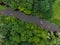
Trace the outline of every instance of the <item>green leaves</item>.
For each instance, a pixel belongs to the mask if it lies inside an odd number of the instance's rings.
[[[5,17],[0,15],[0,22],[1,26],[0,27],[0,31],[3,31],[1,32],[0,33],[1,33],[5,36],[5,40],[2,40],[6,42],[4,42],[5,44],[3,45],[20,45],[20,43],[24,42],[28,42],[28,43],[32,42],[32,45],[51,45],[55,44],[58,45],[60,42],[60,38],[56,38],[56,37],[53,32],[50,33],[47,31],[46,31],[40,27],[38,27],[35,25],[27,23],[23,21],[17,19],[13,17],[7,17],[9,16]],[[49,14],[53,14],[51,12],[53,11],[50,12],[51,4],[50,0],[42,0],[44,1],[40,0],[33,0],[35,1],[31,0],[3,0],[4,3],[9,6],[15,10],[17,8],[22,11],[26,13],[27,14],[31,14],[32,13],[34,15],[40,14],[41,13],[45,15],[40,15],[47,18],[48,18],[51,16],[47,14],[49,13]],[[60,22],[58,22],[60,20],[55,20],[54,22],[60,26],[60,23],[59,25]],[[58,35],[60,35],[59,33]],[[26,45],[28,45],[27,43]],[[9,3],[8,4],[8,2],[9,2]],[[15,4],[16,4],[16,5],[15,6]],[[1,6],[1,8],[2,8],[2,7]],[[53,20],[52,21],[53,23]],[[49,36],[48,34],[49,33]],[[0,37],[0,39],[1,39],[1,38]]]
[[[13,17],[5,17],[0,15],[0,24],[3,24],[2,26],[0,26],[0,28],[2,32],[0,33],[3,34],[5,36],[5,40],[2,40],[7,42],[4,42],[4,45],[10,45],[10,44],[13,45],[14,44],[14,45],[18,45],[19,44],[20,45],[20,43],[22,43],[22,42],[28,42],[28,43],[31,43],[32,42],[32,45],[45,45],[46,44],[46,45],[53,45],[53,44],[58,44],[60,42],[60,39],[55,37],[54,33],[53,32],[50,32],[50,33],[47,31],[41,28],[36,26],[37,26],[29,23],[26,23],[26,22],[19,20]],[[57,43],[58,40],[58,43]],[[11,42],[9,43],[9,42]],[[49,34],[48,33],[49,33]]]
[[[1,6],[0,4],[0,10],[3,10],[7,8],[5,6]]]
[[[22,11],[26,14],[29,15],[30,14],[40,16],[41,18],[50,19],[52,17],[53,13],[52,8],[52,4],[53,4],[55,0],[2,0],[2,3],[3,1],[6,5],[7,6],[11,7],[13,10],[18,9],[21,11]]]

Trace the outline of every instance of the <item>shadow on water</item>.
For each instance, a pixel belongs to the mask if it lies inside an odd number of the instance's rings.
[[[6,5],[2,2],[0,2],[0,5],[4,5],[2,6]]]
[[[0,1],[0,5],[8,7],[10,7],[4,3],[5,2]]]

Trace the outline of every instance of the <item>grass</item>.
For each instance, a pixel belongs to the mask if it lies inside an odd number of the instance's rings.
[[[56,0],[52,6],[53,6],[54,18],[55,19],[56,19],[60,20],[60,0]]]
[[[53,4],[53,6],[52,4],[54,16],[49,20],[47,21],[49,21],[56,24],[60,27],[60,0],[56,0]]]

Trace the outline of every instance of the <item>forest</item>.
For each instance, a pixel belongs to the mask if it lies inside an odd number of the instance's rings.
[[[42,28],[37,26],[37,25],[22,21],[23,20],[20,20],[13,16],[3,16],[1,13],[0,16],[0,45],[60,45],[60,32],[56,32],[55,30],[55,32],[46,30]],[[29,16],[29,15],[36,16],[37,16],[41,19],[49,21],[48,22],[56,24],[60,29],[60,0],[0,0],[0,10],[3,10],[7,8],[10,8],[14,11],[20,11]]]

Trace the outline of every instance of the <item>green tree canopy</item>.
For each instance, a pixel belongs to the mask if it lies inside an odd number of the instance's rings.
[[[13,10],[18,9],[21,11],[22,11],[27,14],[37,15],[41,17],[48,18],[46,17],[50,18],[52,18],[50,17],[54,14],[50,12],[52,12],[52,5],[55,0],[1,0],[1,1],[12,8]]]

